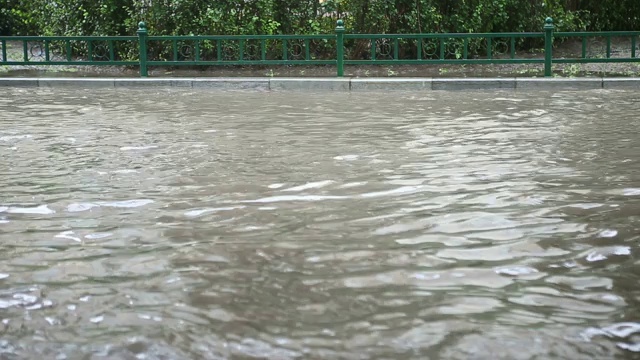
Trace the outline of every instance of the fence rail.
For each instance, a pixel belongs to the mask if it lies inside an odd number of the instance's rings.
[[[137,36],[24,36],[0,37],[1,54],[0,65],[52,65],[139,66],[141,77],[147,77],[149,66],[285,65],[332,65],[336,67],[336,76],[344,76],[344,65],[470,64],[544,64],[544,76],[551,76],[553,64],[606,63],[639,62],[640,31],[596,32],[555,32],[552,18],[547,18],[541,32],[483,33],[380,34],[349,34],[345,32],[343,21],[339,19],[334,34],[304,35],[209,35],[187,36],[149,36],[144,22],[140,22]],[[581,51],[574,56],[557,58],[553,57],[553,44],[555,39],[576,39],[581,39]],[[524,55],[517,50],[533,44],[544,45],[544,59]],[[629,48],[613,47],[613,38],[628,41]]]

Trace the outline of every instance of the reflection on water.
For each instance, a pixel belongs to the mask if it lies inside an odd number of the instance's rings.
[[[634,356],[640,349],[638,240],[640,236],[640,157],[637,148],[640,103],[633,92],[447,93],[329,94],[114,91],[59,91],[7,89],[0,102],[0,358],[103,359],[252,359],[408,359],[597,359]]]

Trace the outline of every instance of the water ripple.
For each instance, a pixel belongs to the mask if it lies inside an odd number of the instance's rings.
[[[7,89],[0,102],[1,197],[0,202],[0,358],[226,359],[243,358],[294,359],[349,359],[416,358],[479,359],[624,358],[640,351],[637,294],[640,161],[637,156],[639,103],[634,92],[604,90],[576,92],[461,92],[366,94],[231,93],[183,90],[150,92],[146,90],[98,91]]]

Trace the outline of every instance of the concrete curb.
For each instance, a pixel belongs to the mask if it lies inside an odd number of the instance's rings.
[[[640,89],[640,76],[630,78],[0,78],[0,87],[41,88],[79,88],[83,89],[126,88],[191,88],[225,90],[292,91],[389,91],[394,90],[417,91],[442,90],[496,90],[500,89],[515,90],[577,90],[600,89]]]

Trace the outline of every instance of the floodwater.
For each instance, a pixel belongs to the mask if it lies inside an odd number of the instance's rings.
[[[129,90],[45,90],[5,88],[0,104],[0,359],[606,359],[640,357],[640,250],[640,103],[633,91],[531,92],[399,92],[362,94]]]

